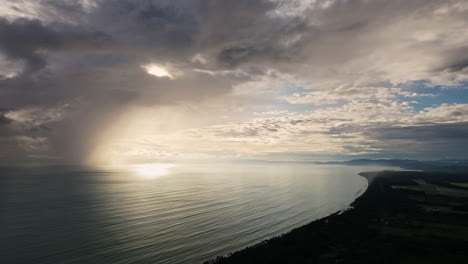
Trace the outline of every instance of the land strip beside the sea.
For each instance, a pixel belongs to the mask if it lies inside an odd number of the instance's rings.
[[[359,173],[370,182],[367,191],[352,204],[353,209],[333,214],[287,233],[234,253],[205,262],[210,264],[249,263],[417,263],[468,263],[468,196],[468,172],[438,171],[388,171]]]

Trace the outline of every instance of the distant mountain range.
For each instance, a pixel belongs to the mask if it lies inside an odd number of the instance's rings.
[[[393,166],[400,167],[405,169],[424,170],[445,170],[468,171],[468,160],[445,159],[441,160],[425,161],[414,160],[398,159],[353,159],[355,160],[343,161],[312,162],[318,164],[328,164],[351,165],[361,166],[366,165]]]

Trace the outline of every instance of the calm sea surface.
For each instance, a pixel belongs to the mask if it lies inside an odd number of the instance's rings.
[[[299,164],[240,164],[180,165],[163,164],[142,165],[118,169],[92,169],[57,167],[41,168],[0,168],[0,263],[113,263],[196,263],[243,248],[346,208],[358,196],[364,192],[367,186],[366,180],[357,175],[358,172],[390,169],[386,167],[369,167]]]

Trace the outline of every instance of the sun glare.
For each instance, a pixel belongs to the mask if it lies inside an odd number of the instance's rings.
[[[134,170],[138,176],[140,176],[146,178],[156,178],[169,174],[169,169],[175,167],[175,165],[173,164],[160,164],[154,163],[156,164],[143,164],[135,165]]]
[[[174,78],[165,67],[162,66],[157,64],[148,64],[146,65],[145,65],[140,66],[145,69],[147,73],[155,76],[160,78],[163,77],[167,77],[172,80],[174,79]]]

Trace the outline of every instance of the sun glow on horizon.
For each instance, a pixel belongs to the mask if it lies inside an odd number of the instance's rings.
[[[172,80],[174,80],[174,78],[165,67],[162,66],[157,64],[148,64],[140,66],[145,69],[147,73],[155,76],[160,78],[163,77],[167,77]]]
[[[175,164],[168,164],[154,163],[150,163],[148,164],[142,164],[134,165],[134,167],[133,168],[137,175],[142,177],[151,179],[160,177],[169,174],[169,169],[175,167]]]

